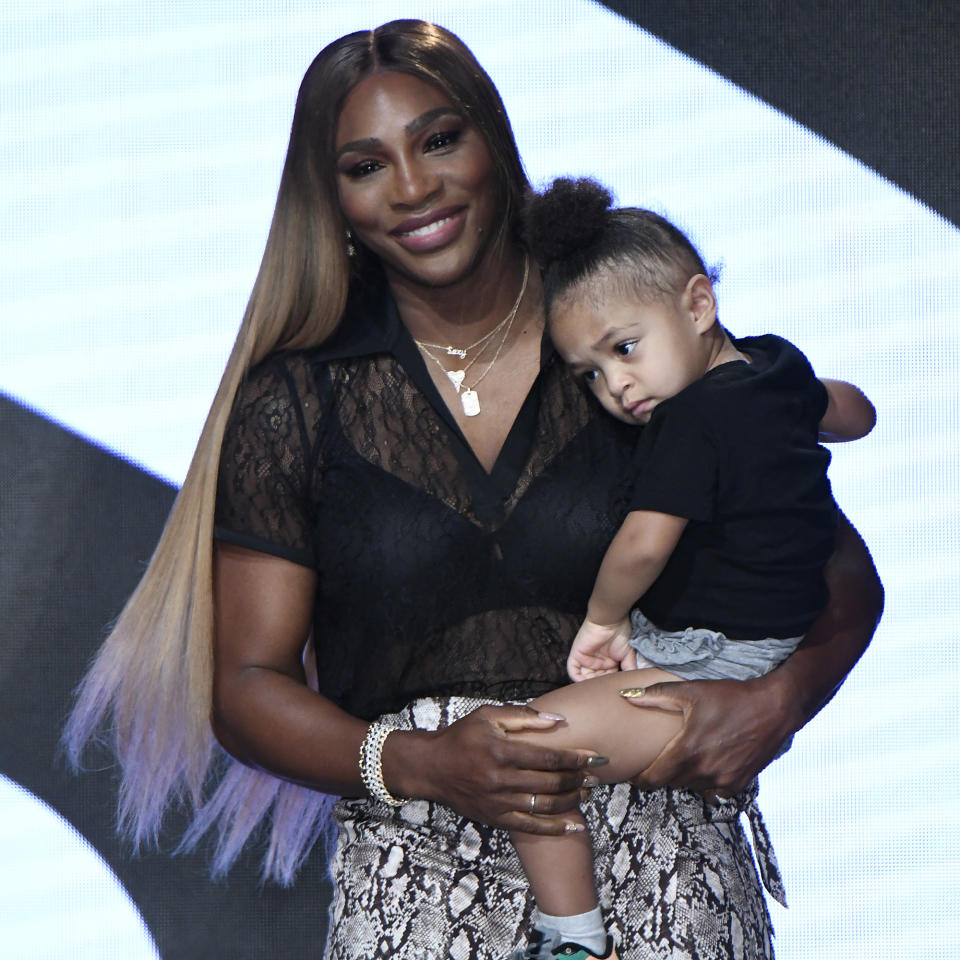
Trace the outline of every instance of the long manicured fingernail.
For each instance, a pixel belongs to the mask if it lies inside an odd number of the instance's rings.
[[[566,718],[561,715],[553,713],[540,711],[537,715],[541,718],[557,722],[565,722]]]
[[[585,831],[585,825],[580,823],[566,823],[564,826],[564,831],[567,833],[577,833]]]
[[[590,788],[594,787],[598,785],[600,781],[596,776],[592,775],[588,775],[583,778],[582,785],[583,787]]]
[[[639,687],[622,689],[618,692],[621,696],[627,699],[637,699],[643,697],[645,694],[645,688]]]
[[[609,758],[602,756],[595,755],[593,756],[589,756],[586,760],[586,766],[591,767],[604,766],[610,763]]]

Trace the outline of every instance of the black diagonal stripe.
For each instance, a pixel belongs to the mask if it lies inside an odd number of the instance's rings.
[[[953,222],[960,226],[960,177],[957,172],[960,139],[960,4],[947,0],[825,0],[733,0],[721,3],[698,0],[611,0],[604,4],[840,147]]]
[[[76,777],[67,771],[56,746],[72,693],[111,621],[131,591],[157,540],[175,493],[172,487],[0,396],[0,719],[0,772],[41,798],[80,830],[113,868],[145,919],[164,960],[211,958],[291,960],[315,955],[325,934],[326,868],[318,849],[290,890],[258,884],[258,851],[247,852],[225,883],[211,883],[206,875],[208,854],[173,857],[166,853],[135,856],[114,836],[115,772],[93,751],[90,771]],[[161,841],[168,852],[176,844],[176,830]]]

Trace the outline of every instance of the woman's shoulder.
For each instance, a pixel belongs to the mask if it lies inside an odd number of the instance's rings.
[[[324,363],[318,360],[313,349],[275,351],[253,366],[244,376],[237,390],[226,430],[225,443],[235,440],[242,443],[269,444],[275,441],[301,446],[306,449],[313,448],[325,428],[326,416]]]
[[[289,403],[302,406],[318,396],[318,385],[322,377],[322,370],[326,363],[317,356],[317,349],[283,350],[272,353],[251,368],[244,377],[238,392],[238,397],[242,403],[258,402]]]
[[[245,382],[257,383],[300,382],[307,382],[314,376],[313,369],[316,362],[316,348],[299,350],[276,350],[251,367],[245,378]]]

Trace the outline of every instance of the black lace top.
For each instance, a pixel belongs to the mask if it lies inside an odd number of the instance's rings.
[[[369,719],[426,695],[474,695],[508,699],[536,695],[566,682],[565,662],[570,642],[582,618],[601,559],[625,513],[630,486],[632,449],[640,432],[604,414],[545,343],[539,375],[490,474],[477,461],[440,396],[388,296],[353,309],[334,338],[316,350],[274,355],[252,372],[240,390],[224,440],[216,513],[216,537],[310,566],[318,572],[314,627],[321,692],[355,715]]]

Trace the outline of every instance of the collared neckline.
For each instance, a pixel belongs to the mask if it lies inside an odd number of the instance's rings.
[[[350,297],[344,316],[332,335],[312,352],[317,360],[337,360],[383,353],[396,354],[397,344],[405,330],[387,284],[375,284],[373,291]]]
[[[416,347],[412,336],[402,323],[396,303],[387,284],[378,284],[372,292],[352,297],[340,323],[328,339],[313,350],[317,360],[336,360],[382,353],[387,353],[400,357],[406,352],[402,344],[405,340]],[[541,343],[540,369],[544,369],[555,354],[555,349],[545,329]]]
[[[453,449],[473,489],[474,505],[478,518],[495,519],[515,489],[535,435],[539,409],[542,379],[545,371],[559,359],[545,330],[541,340],[540,369],[489,472],[480,463],[447,404],[443,399],[412,336],[403,324],[387,283],[382,283],[368,292],[352,298],[341,322],[329,339],[311,351],[316,362],[333,361],[383,354],[391,355],[401,364],[414,384],[424,395],[449,430]]]

